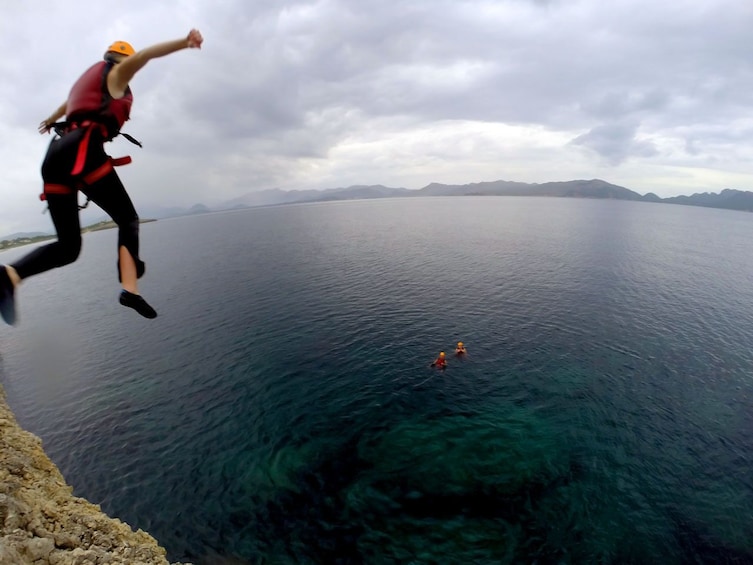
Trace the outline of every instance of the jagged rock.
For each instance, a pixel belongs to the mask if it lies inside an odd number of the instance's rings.
[[[3,542],[4,543],[0,543],[0,563],[6,564],[10,564],[23,563],[23,559],[16,549],[7,545]]]
[[[27,556],[30,561],[34,562],[38,560],[47,560],[50,554],[55,548],[53,540],[48,538],[40,538],[36,537],[26,541],[23,553]]]

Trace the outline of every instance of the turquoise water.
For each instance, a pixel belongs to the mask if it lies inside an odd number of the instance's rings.
[[[476,197],[363,201],[256,209],[143,224],[143,252],[148,271],[141,290],[161,314],[151,323],[118,306],[114,264],[115,231],[86,235],[82,257],[75,265],[26,281],[19,297],[21,327],[0,329],[0,379],[22,424],[43,438],[45,447],[78,494],[102,505],[105,511],[155,535],[173,559],[209,563],[626,563],[753,562],[753,394],[751,341],[753,337],[753,216],[742,213],[688,207],[612,201]],[[462,339],[470,352],[440,373],[427,367],[441,349],[449,352]],[[4,262],[24,250],[0,254]]]

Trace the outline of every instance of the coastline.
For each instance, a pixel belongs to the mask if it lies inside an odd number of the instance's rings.
[[[169,565],[165,550],[150,534],[139,529],[135,531],[127,524],[102,512],[100,507],[74,495],[59,470],[44,452],[40,438],[21,428],[6,401],[5,392],[0,385],[0,563],[23,565],[74,565],[87,564],[108,565]]]
[[[55,239],[57,236],[53,234],[45,234],[31,237],[20,237],[12,239],[4,239],[0,240],[0,252],[19,247],[33,244]],[[90,232],[106,230],[116,228],[117,224],[111,220],[106,220],[82,228],[81,231],[82,234]],[[155,219],[139,219],[140,224],[158,221]]]

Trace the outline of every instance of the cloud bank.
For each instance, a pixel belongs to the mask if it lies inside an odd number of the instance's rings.
[[[36,125],[64,100],[73,81],[117,37],[139,47],[185,35],[192,26],[201,29],[206,41],[201,52],[185,51],[149,63],[132,82],[136,100],[131,120],[124,129],[144,142],[143,151],[116,139],[109,151],[114,155],[132,153],[134,164],[119,171],[137,205],[186,205],[218,202],[253,190],[324,188],[354,184],[379,184],[418,188],[431,182],[460,183],[501,179],[531,182],[599,177],[635,190],[665,196],[726,188],[753,189],[752,40],[753,4],[736,0],[689,0],[680,6],[649,1],[415,0],[400,3],[328,1],[302,1],[184,0],[170,5],[134,0],[115,16],[106,4],[84,0],[71,7],[47,0],[6,5],[0,27],[0,46],[7,55],[0,62],[0,133],[6,141],[0,160],[0,233],[31,229],[50,221],[41,219],[39,166],[49,139],[36,134]]]

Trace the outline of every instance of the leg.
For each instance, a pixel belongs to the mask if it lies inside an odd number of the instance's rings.
[[[125,246],[119,246],[119,259],[120,277],[123,289],[135,294],[138,294],[137,280],[137,271],[136,264],[132,256]]]
[[[125,289],[137,293],[137,279],[144,275],[145,265],[139,258],[139,219],[134,207],[122,183],[116,173],[112,171],[100,180],[82,190],[90,199],[107,213],[115,222],[118,226],[118,276]]]
[[[68,195],[48,195],[49,208],[58,236],[58,241],[38,248],[23,257],[15,263],[4,268],[0,265],[0,314],[7,323],[14,325],[16,320],[15,297],[15,287],[25,278],[58,267],[74,262],[80,253],[81,245],[81,240],[76,193]]]
[[[10,277],[11,270],[9,269],[0,267],[0,315],[7,324],[11,325],[15,325],[16,321],[16,312],[14,296],[15,284]]]
[[[139,218],[125,189],[116,173],[112,171],[101,179],[82,190],[88,197],[105,211],[118,224],[118,274],[123,288],[120,298],[120,303],[125,306],[133,308],[143,316],[149,318],[156,318],[157,312],[139,295],[137,280],[145,273],[145,265],[139,258]]]
[[[67,195],[50,194],[47,198],[50,212],[58,237],[56,242],[37,248],[14,263],[12,267],[21,280],[48,270],[72,263],[78,258],[82,243],[78,211],[77,193]]]
[[[50,213],[58,237],[58,241],[36,249],[22,258],[12,265],[19,279],[24,279],[42,272],[74,262],[78,257],[81,246],[80,226],[79,222],[77,192],[75,188],[75,182],[70,175],[72,164],[75,158],[81,135],[79,131],[54,139],[50,144],[42,165],[42,177],[45,184],[56,184],[70,187],[70,194],[48,194],[47,199]]]
[[[14,324],[16,320],[15,299],[15,289],[20,283],[22,279],[74,262],[80,253],[81,239],[78,214],[77,195],[70,172],[80,137],[80,131],[60,138],[55,138],[50,144],[42,165],[42,176],[45,183],[63,185],[71,188],[71,194],[48,194],[49,209],[58,237],[58,241],[36,249],[19,260],[13,265],[4,267],[0,265],[0,314],[7,323]]]

